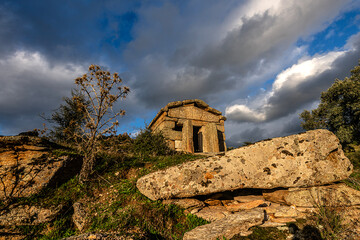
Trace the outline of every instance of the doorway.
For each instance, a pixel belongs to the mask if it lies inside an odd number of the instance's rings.
[[[201,127],[193,126],[193,136],[194,150],[195,154],[197,152],[203,152],[203,139],[202,132],[200,132]]]
[[[220,152],[224,152],[225,150],[225,143],[224,139],[223,134],[221,131],[217,130],[218,140],[219,146],[219,150]]]

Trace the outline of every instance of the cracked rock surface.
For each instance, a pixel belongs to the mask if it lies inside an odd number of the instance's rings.
[[[314,130],[299,134],[267,140],[229,151],[223,156],[216,156],[185,163],[146,175],[137,181],[137,186],[140,192],[152,200],[189,197],[245,188],[259,188],[264,189],[319,186],[346,179],[352,172],[352,164],[345,156],[338,139],[334,134],[326,130]]]

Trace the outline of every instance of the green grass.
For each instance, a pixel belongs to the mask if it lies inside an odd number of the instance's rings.
[[[69,213],[67,216],[63,216],[52,223],[48,224],[47,226],[49,230],[47,231],[45,235],[40,235],[38,239],[43,240],[61,239],[62,238],[69,237],[76,234],[76,230],[72,227],[71,219],[71,215]]]
[[[16,199],[16,204],[29,205],[34,205],[46,208],[49,207],[63,205],[67,205],[71,204],[75,201],[85,196],[88,190],[86,185],[80,184],[77,177],[75,176],[59,187],[54,189],[55,188],[46,188],[38,194],[35,194],[29,197],[25,198],[20,198]]]
[[[351,146],[354,151],[350,152],[346,152],[345,154],[349,159],[353,165],[354,166],[354,170],[350,177],[344,181],[347,185],[359,191],[360,191],[360,145],[353,145]]]
[[[250,229],[254,232],[250,235],[245,237],[243,236],[237,235],[232,238],[232,240],[285,240],[287,236],[287,235],[284,231],[278,230],[280,229],[269,227],[270,228],[254,227]]]
[[[136,196],[130,200],[132,201],[126,204],[122,201],[116,201],[109,205],[97,204],[94,206],[93,211],[97,213],[91,220],[92,224],[90,228],[91,231],[116,231],[124,234],[128,230],[133,228],[140,229],[145,235],[155,237],[161,239],[182,239],[182,235],[186,232],[200,225],[206,224],[207,222],[192,215],[185,216],[182,209],[173,205],[164,205],[159,201],[153,201],[146,199],[139,198]]]
[[[156,144],[137,142],[137,148],[134,147],[135,142],[126,138],[126,144],[118,142],[109,149],[105,148],[98,153],[95,170],[91,181],[84,184],[79,183],[77,175],[60,186],[48,188],[30,197],[15,199],[14,204],[35,205],[40,207],[49,208],[63,206],[63,210],[59,216],[51,222],[33,226],[14,226],[15,230],[26,236],[26,239],[59,239],[74,235],[79,233],[72,222],[71,217],[73,213],[72,205],[79,201],[83,202],[88,214],[88,224],[84,232],[94,231],[99,232],[113,232],[121,234],[127,234],[129,230],[134,230],[133,236],[142,239],[181,239],[184,233],[207,222],[193,215],[185,215],[182,208],[172,205],[164,205],[159,201],[151,201],[139,192],[136,186],[137,179],[144,175],[154,171],[197,159],[203,157],[198,155],[184,154],[166,150],[166,146],[160,146],[162,139],[158,135]],[[80,154],[70,148],[53,150],[53,155],[57,157],[67,155],[81,159]],[[152,141],[147,132],[145,141]],[[135,152],[134,148],[141,152]]]
[[[79,234],[71,220],[73,212],[72,206],[75,202],[82,201],[88,211],[88,224],[85,231],[106,232],[114,232],[120,234],[128,234],[131,229],[134,239],[181,239],[184,233],[198,226],[209,223],[202,219],[190,214],[185,215],[183,209],[173,205],[164,205],[159,201],[151,201],[139,192],[136,186],[137,179],[149,173],[203,157],[198,155],[182,154],[164,150],[164,146],[159,147],[151,143],[138,143],[137,148],[133,147],[134,141],[126,138],[126,143],[118,142],[108,149],[104,149],[98,153],[95,172],[91,180],[85,184],[80,184],[76,176],[56,188],[48,188],[38,194],[25,198],[16,199],[14,203],[34,205],[48,208],[62,205],[64,209],[58,217],[51,222],[35,226],[13,226],[14,229],[27,236],[27,239],[59,239],[73,235]],[[244,239],[251,240],[274,239],[279,240],[286,239],[286,233],[275,228],[267,228],[253,227],[253,234],[247,237],[236,236],[232,239]],[[354,172],[349,179],[344,182],[360,191],[360,148],[354,148],[355,152],[345,153],[354,165]],[[336,230],[341,224],[335,213],[323,208],[322,215],[318,216],[317,222],[326,221]],[[78,158],[82,157],[72,149],[55,149],[52,153],[56,156],[70,155]],[[147,134],[142,141],[152,141]],[[161,142],[161,137],[156,140]]]

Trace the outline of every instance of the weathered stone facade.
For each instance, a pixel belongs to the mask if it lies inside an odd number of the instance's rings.
[[[202,100],[194,99],[196,100],[188,100],[172,102],[169,103],[163,108],[159,112],[149,125],[149,129],[155,132],[161,132],[167,140],[170,147],[178,151],[183,151],[192,153],[197,152],[204,152],[208,153],[221,152],[226,151],[224,122],[226,119],[221,112],[211,107]]]

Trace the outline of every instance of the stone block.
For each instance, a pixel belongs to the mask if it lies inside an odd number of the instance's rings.
[[[227,238],[225,239],[230,239],[234,236],[238,234],[242,236],[246,236],[252,233],[249,229],[254,226],[262,224],[264,218],[264,214],[262,210],[256,209],[245,211],[234,214],[231,214],[217,221],[212,222],[212,223],[200,226],[184,234],[183,240],[197,240],[202,239],[213,240]]]
[[[182,142],[181,140],[175,140],[175,149],[181,149],[182,150],[183,149]]]

